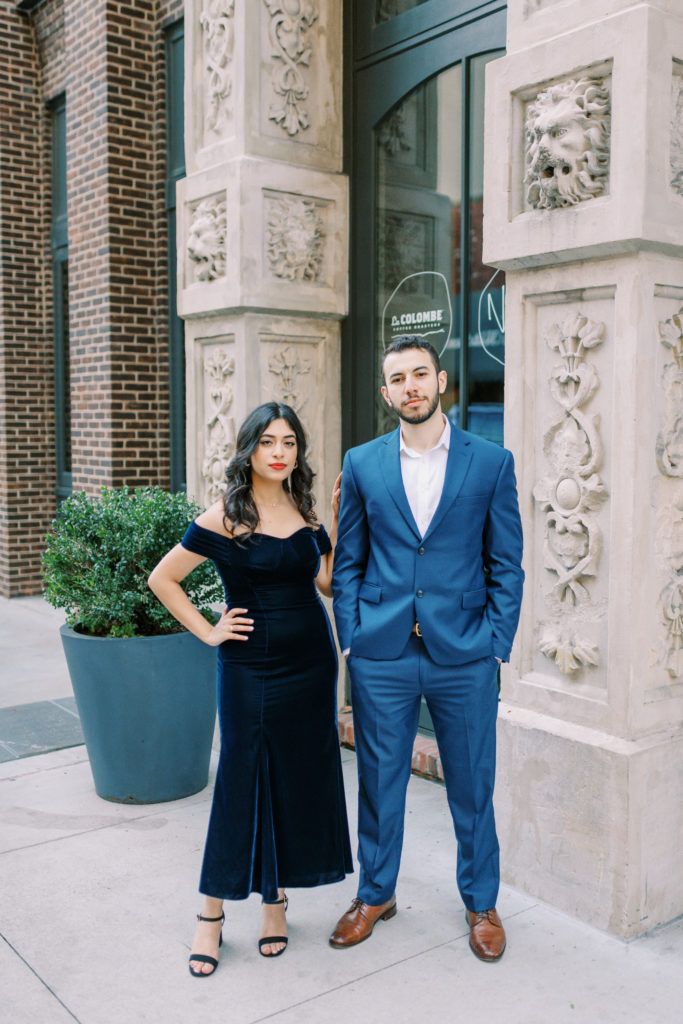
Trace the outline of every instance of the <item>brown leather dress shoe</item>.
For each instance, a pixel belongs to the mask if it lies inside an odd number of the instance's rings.
[[[494,962],[500,959],[505,951],[506,939],[504,928],[494,907],[485,911],[478,912],[466,911],[466,919],[470,929],[469,945],[475,955],[484,962]]]
[[[335,948],[346,948],[357,944],[368,938],[372,933],[374,926],[378,920],[390,920],[397,912],[395,893],[390,900],[378,906],[372,906],[365,903],[357,897],[353,900],[349,909],[339,920],[334,931],[329,939],[330,945]]]

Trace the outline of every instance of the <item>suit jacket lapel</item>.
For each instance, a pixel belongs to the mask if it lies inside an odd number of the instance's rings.
[[[425,535],[425,540],[438,527],[450,506],[457,496],[466,476],[472,458],[471,443],[467,433],[451,425],[451,435],[443,489],[439,503]]]
[[[419,540],[420,534],[411,511],[404,488],[400,465],[399,442],[399,428],[387,435],[380,450],[380,462],[385,484],[392,500],[408,526]]]

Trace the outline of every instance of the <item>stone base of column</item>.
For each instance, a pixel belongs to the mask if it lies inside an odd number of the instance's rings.
[[[683,914],[683,731],[676,729],[631,741],[502,703],[498,726],[499,767],[495,794],[503,880],[587,922],[628,940]]]

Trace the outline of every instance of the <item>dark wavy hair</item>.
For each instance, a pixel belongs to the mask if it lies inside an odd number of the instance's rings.
[[[296,413],[289,405],[272,401],[258,406],[247,416],[238,433],[235,452],[226,469],[227,485],[223,500],[225,527],[233,531],[236,526],[246,527],[245,535],[254,533],[259,523],[258,512],[253,498],[251,458],[268,426],[276,419],[284,419],[294,432],[297,445],[297,465],[288,481],[284,481],[284,490],[289,492],[299,512],[309,525],[317,525],[317,518],[313,510],[315,502],[311,489],[314,474],[306,459],[307,440],[301,423]]]

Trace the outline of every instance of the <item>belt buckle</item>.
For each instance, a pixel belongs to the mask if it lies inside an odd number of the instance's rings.
[[[422,632],[420,627],[419,622],[416,621],[415,626],[415,631],[416,635],[420,638],[422,638]]]

